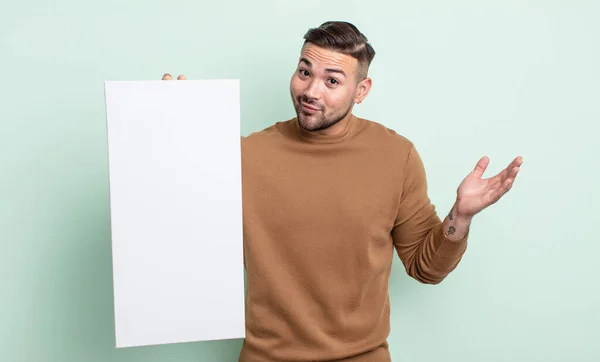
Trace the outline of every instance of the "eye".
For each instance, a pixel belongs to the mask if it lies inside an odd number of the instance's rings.
[[[299,72],[301,76],[309,76],[309,72],[308,71],[304,69],[300,69]]]
[[[331,85],[335,85],[339,83],[337,80],[338,79],[331,78],[330,80],[329,78],[329,82]]]

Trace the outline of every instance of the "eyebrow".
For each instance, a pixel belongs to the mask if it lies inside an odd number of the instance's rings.
[[[331,68],[326,68],[325,71],[331,73],[338,73],[344,75],[342,76],[346,76],[346,74],[343,70],[339,69]],[[312,63],[307,59],[303,57],[303,58],[300,59],[300,62],[303,62],[307,64],[307,66],[312,67]]]

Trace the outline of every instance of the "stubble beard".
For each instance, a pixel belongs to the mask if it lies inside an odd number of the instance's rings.
[[[303,101],[308,104],[313,105],[312,103],[302,96],[299,96],[295,99],[294,106],[299,126],[304,130],[312,132],[324,130],[336,124],[346,117],[350,112],[352,107],[352,103],[350,103],[346,110],[332,114],[326,114],[322,106],[318,114],[306,115],[302,109],[301,102]],[[308,117],[314,117],[318,115],[318,119],[314,122],[310,123],[305,119]]]

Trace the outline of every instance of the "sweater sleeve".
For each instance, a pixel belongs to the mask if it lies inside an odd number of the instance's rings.
[[[437,284],[444,280],[447,275],[456,268],[466,249],[468,234],[462,239],[457,241],[448,239],[443,229],[443,224],[428,196],[426,174],[422,160],[413,145],[409,152],[402,180],[402,190],[397,214],[392,231],[394,246],[409,276],[422,283],[429,284]]]

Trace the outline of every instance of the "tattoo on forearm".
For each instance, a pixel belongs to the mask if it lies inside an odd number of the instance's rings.
[[[448,215],[448,217],[451,221],[452,220],[454,219],[452,215],[452,213],[453,209],[451,209]]]
[[[455,228],[456,227],[450,226],[448,230],[448,234],[451,235],[453,235],[454,234],[456,230]]]

